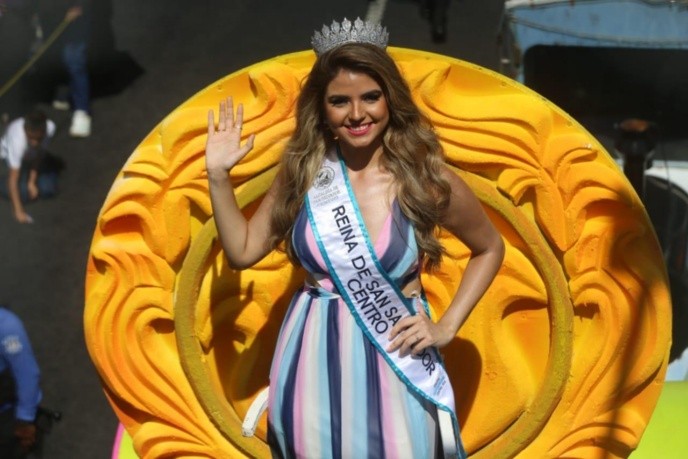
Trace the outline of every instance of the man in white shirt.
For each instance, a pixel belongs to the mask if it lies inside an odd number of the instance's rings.
[[[0,182],[0,194],[9,197],[15,219],[21,223],[32,223],[32,218],[25,211],[23,204],[29,200],[55,196],[57,189],[57,171],[47,170],[43,167],[48,154],[45,148],[55,131],[55,124],[49,120],[42,111],[36,110],[24,117],[16,119],[9,124],[5,133],[0,141],[0,157],[5,160],[9,170],[5,184]]]

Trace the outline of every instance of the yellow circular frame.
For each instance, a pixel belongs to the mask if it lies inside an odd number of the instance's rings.
[[[464,442],[475,458],[539,457],[625,457],[636,447],[661,390],[670,339],[670,302],[663,260],[650,221],[628,181],[602,147],[576,122],[545,99],[510,79],[462,61],[411,49],[389,49],[409,83],[417,104],[432,119],[451,168],[471,186],[506,240],[506,259],[497,279],[453,342],[443,350],[454,386]],[[234,272],[227,267],[218,244],[208,194],[203,155],[207,111],[229,94],[245,106],[244,132],[257,134],[255,149],[231,172],[240,205],[249,216],[273,180],[281,151],[293,128],[294,105],[301,83],[315,59],[311,51],[277,57],[229,75],[196,94],[166,117],[140,144],[117,177],[101,211],[91,247],[86,280],[85,330],[88,347],[111,403],[142,457],[269,457],[264,418],[254,438],[241,437],[241,420],[254,397],[266,384],[272,350],[290,294],[302,282],[303,274],[293,269],[282,254],[274,253],[249,270]],[[456,288],[468,254],[460,243],[444,233],[441,238],[451,254],[436,274],[422,276],[434,314],[441,314]]]

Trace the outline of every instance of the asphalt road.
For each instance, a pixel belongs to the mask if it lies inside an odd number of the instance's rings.
[[[61,193],[55,199],[31,204],[26,208],[36,222],[31,225],[19,225],[13,220],[8,201],[0,201],[0,301],[7,301],[24,319],[42,370],[45,406],[63,411],[63,418],[46,440],[44,457],[52,459],[109,458],[118,422],[102,392],[99,377],[87,353],[83,337],[84,279],[88,252],[98,212],[119,169],[148,132],[187,98],[229,73],[267,58],[309,48],[311,32],[334,19],[364,17],[370,2],[363,0],[336,2],[317,0],[280,1],[276,0],[218,0],[178,1],[102,0],[97,32],[101,39],[109,39],[117,52],[96,56],[98,84],[92,106],[94,131],[88,139],[75,140],[68,137],[69,113],[54,111],[46,99],[43,106],[59,127],[51,148],[68,163],[61,177]],[[453,0],[450,5],[448,42],[441,44],[431,43],[428,24],[419,16],[418,3],[412,0],[387,0],[383,21],[390,32],[390,45],[431,51],[464,59],[494,70],[498,69],[497,32],[503,2],[498,0]]]

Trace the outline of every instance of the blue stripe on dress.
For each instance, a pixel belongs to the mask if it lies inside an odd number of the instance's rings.
[[[296,254],[300,262],[306,271],[313,273],[326,273],[326,270],[321,267],[314,255],[310,250],[305,238],[306,231],[310,231],[310,223],[307,216],[307,212],[303,209],[298,213],[292,236],[292,243]]]
[[[303,412],[314,411],[309,418],[314,414],[318,421],[318,447],[317,452],[312,452],[322,459],[331,459],[332,432],[329,426],[332,414],[325,407],[331,407],[331,394],[329,388],[330,381],[329,374],[317,363],[328,362],[328,328],[327,324],[329,307],[329,302],[320,305],[311,311],[313,322],[308,327],[307,333],[312,337],[309,344],[317,346],[313,353],[316,361],[308,363],[311,371],[315,370],[315,375],[307,378],[315,382],[317,387],[310,387],[301,388],[302,392],[309,389],[313,390],[313,394],[303,394],[304,401],[311,399],[312,403],[302,407]]]
[[[359,417],[346,420],[350,425],[351,437],[354,445],[349,445],[352,452],[351,457],[360,458],[364,458],[369,457],[369,446],[366,440],[368,433],[368,426],[369,418],[365,418],[368,412],[367,399],[365,395],[368,391],[366,365],[354,363],[353,369],[350,367],[351,374],[350,381],[352,386],[351,391],[354,395],[360,395],[349,401],[353,406],[353,413]],[[352,348],[350,357],[352,362],[358,362],[362,363],[366,357],[365,351],[365,347],[370,345],[367,339],[363,334],[360,328],[356,324],[352,317],[349,326],[351,330],[349,337],[349,344]],[[347,308],[344,304],[339,307]]]
[[[384,447],[382,440],[383,427],[382,424],[382,412],[380,404],[380,381],[378,371],[377,351],[367,339],[364,345],[365,353],[367,376],[367,399],[368,407],[367,411],[368,429],[368,458],[372,459],[385,458]]]
[[[413,426],[428,426],[427,418],[432,411],[436,411],[435,406],[430,402],[422,398],[412,391],[407,388],[407,390],[404,402],[407,407],[407,414],[411,420],[410,424]],[[413,432],[414,438],[413,446],[414,452],[414,457],[430,457],[429,453],[431,449],[432,441],[428,436],[428,432],[427,428],[418,428]]]
[[[267,435],[268,445],[270,446],[271,456],[274,459],[286,459],[286,456],[284,456],[280,447],[279,448],[280,442],[279,436],[275,435],[274,429],[272,423],[268,422],[268,430]]]
[[[333,299],[328,302],[327,309],[327,357],[326,361],[328,364],[327,370],[329,381],[330,403],[330,425],[332,448],[332,457],[335,459],[341,459],[341,379],[340,344],[338,310],[338,301]]]
[[[279,362],[274,361],[280,356],[278,349],[275,354],[272,365],[279,369],[276,381],[270,380],[271,386],[282,387],[286,378],[282,365],[288,365],[288,359],[291,358],[292,362],[296,360],[296,356],[292,353],[288,353],[289,350],[294,348],[298,337],[302,336],[302,333],[291,333],[286,337],[287,328],[290,323],[292,314],[297,314],[294,318],[294,323],[291,327],[292,330],[302,330],[305,322],[305,315],[299,315],[299,305],[305,301],[307,301],[307,297],[297,294],[291,301],[286,313],[280,331],[278,339],[278,348],[283,341],[286,341],[285,348],[281,354],[283,360]],[[286,436],[282,435],[284,431],[283,420],[280,410],[282,403],[282,397],[283,391],[274,391],[274,398],[269,401],[271,406],[268,418],[269,422],[269,430],[276,441],[270,444],[274,455],[278,457],[283,457],[286,449]],[[300,338],[298,345],[300,349]]]
[[[299,359],[303,340],[305,323],[312,304],[312,300],[310,296],[302,294],[301,299],[307,303],[300,308],[296,312],[300,314],[298,318],[299,323],[294,327],[294,331],[284,352],[284,356],[291,356],[290,362],[282,362],[282,366],[286,365],[286,369],[282,369],[280,373],[285,376],[277,383],[285,389],[282,390],[283,398],[280,408],[280,417],[283,423],[282,427],[285,434],[286,442],[286,450],[285,452],[287,457],[297,457],[293,448],[295,444],[293,417],[294,411],[294,395],[296,391],[295,381],[297,376]]]
[[[418,253],[417,246],[413,229],[408,220],[404,218],[398,205],[395,200],[392,212],[392,221],[390,229],[389,244],[387,248],[383,254],[378,255],[380,263],[392,279],[397,279],[407,273],[410,267],[416,266]],[[417,269],[412,270],[415,273]]]

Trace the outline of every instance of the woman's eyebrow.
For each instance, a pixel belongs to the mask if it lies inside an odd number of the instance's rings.
[[[344,100],[349,99],[349,96],[345,95],[335,94],[334,94],[327,96],[327,98],[328,101],[337,100]]]

